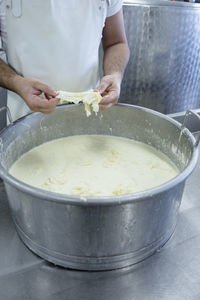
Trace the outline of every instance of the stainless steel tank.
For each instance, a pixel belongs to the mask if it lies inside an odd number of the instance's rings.
[[[165,113],[172,113],[200,107],[200,9],[200,5],[182,2],[167,1],[159,0],[137,0],[133,1],[124,1],[124,14],[125,26],[131,54],[130,60],[125,75],[122,86],[120,102],[143,106]]]
[[[186,128],[180,138],[181,127],[179,123],[164,115],[148,109],[126,105],[117,105],[106,111],[102,112],[103,118],[94,115],[87,119],[82,105],[68,105],[55,108],[55,112],[50,115],[44,115],[40,113],[34,113],[15,122],[6,128],[0,135],[0,176],[4,181],[13,218],[17,230],[21,238],[30,249],[47,260],[56,264],[71,268],[87,270],[102,270],[119,268],[139,262],[153,253],[163,245],[170,237],[175,229],[178,211],[181,201],[185,181],[196,165],[198,153],[195,138]],[[165,184],[139,193],[109,197],[87,197],[83,201],[80,197],[49,192],[28,185],[9,175],[9,169],[16,160],[23,154],[34,147],[50,140],[63,137],[84,134],[105,134],[132,138],[151,145],[164,153],[176,164],[180,171],[179,175]]]

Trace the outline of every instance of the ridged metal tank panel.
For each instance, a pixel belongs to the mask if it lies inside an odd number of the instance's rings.
[[[124,17],[127,36],[131,53],[130,60],[125,75],[122,86],[120,102],[138,105],[151,108],[164,113],[171,113],[200,107],[200,9],[200,5],[181,2],[159,1],[132,1],[132,3],[124,3]]]

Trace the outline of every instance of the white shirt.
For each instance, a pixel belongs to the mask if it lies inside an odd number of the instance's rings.
[[[1,18],[2,46],[6,51],[8,62],[17,72],[25,77],[34,77],[48,84],[57,90],[64,90],[73,92],[84,91],[95,88],[100,80],[99,48],[101,43],[102,33],[106,18],[115,14],[122,8],[122,0],[44,0],[19,1],[13,0],[0,0],[0,4],[5,10],[5,4],[7,4],[6,11],[6,23],[5,21],[5,12]],[[20,117],[29,111],[28,107],[13,93],[8,92],[8,105],[11,110],[14,119]]]
[[[0,58],[4,59],[5,61],[5,55],[7,47],[7,41],[6,22],[6,0],[0,0]],[[105,0],[108,4],[107,14],[106,17],[109,17],[113,15],[119,11],[122,6],[122,0]],[[12,0],[14,1],[16,0]],[[67,1],[69,0],[65,0]],[[96,0],[92,0],[94,1]]]

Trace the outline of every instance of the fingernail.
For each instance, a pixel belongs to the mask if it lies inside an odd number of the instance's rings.
[[[57,94],[57,91],[53,89],[51,89],[52,94],[55,95]]]

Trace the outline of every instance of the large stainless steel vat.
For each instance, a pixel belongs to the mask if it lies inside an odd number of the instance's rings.
[[[183,2],[156,0],[133,0],[131,1],[124,1],[124,14],[125,26],[130,49],[131,55],[122,86],[120,102],[143,106],[156,110],[163,113],[173,113],[183,111],[200,107],[200,5]]]
[[[108,110],[103,112],[103,118],[96,116],[86,117],[82,105],[70,105],[58,107],[52,115],[44,115],[40,113],[34,113],[17,121],[6,128],[0,135],[0,175],[5,183],[13,219],[20,237],[29,248],[42,257],[56,264],[72,268],[88,270],[101,270],[118,268],[137,263],[157,250],[169,239],[175,228],[178,211],[181,201],[185,181],[195,167],[197,161],[198,151],[195,145],[195,140],[191,133],[185,129],[180,140],[180,124],[166,116],[148,109],[125,105],[117,105]],[[112,127],[112,135],[127,137],[150,144],[169,156],[180,170],[180,174],[172,180],[156,188],[133,194],[111,197],[88,197],[86,201],[74,196],[57,194],[38,189],[23,183],[9,175],[8,171],[11,166],[21,155],[34,147],[52,139],[78,134],[111,134]]]

